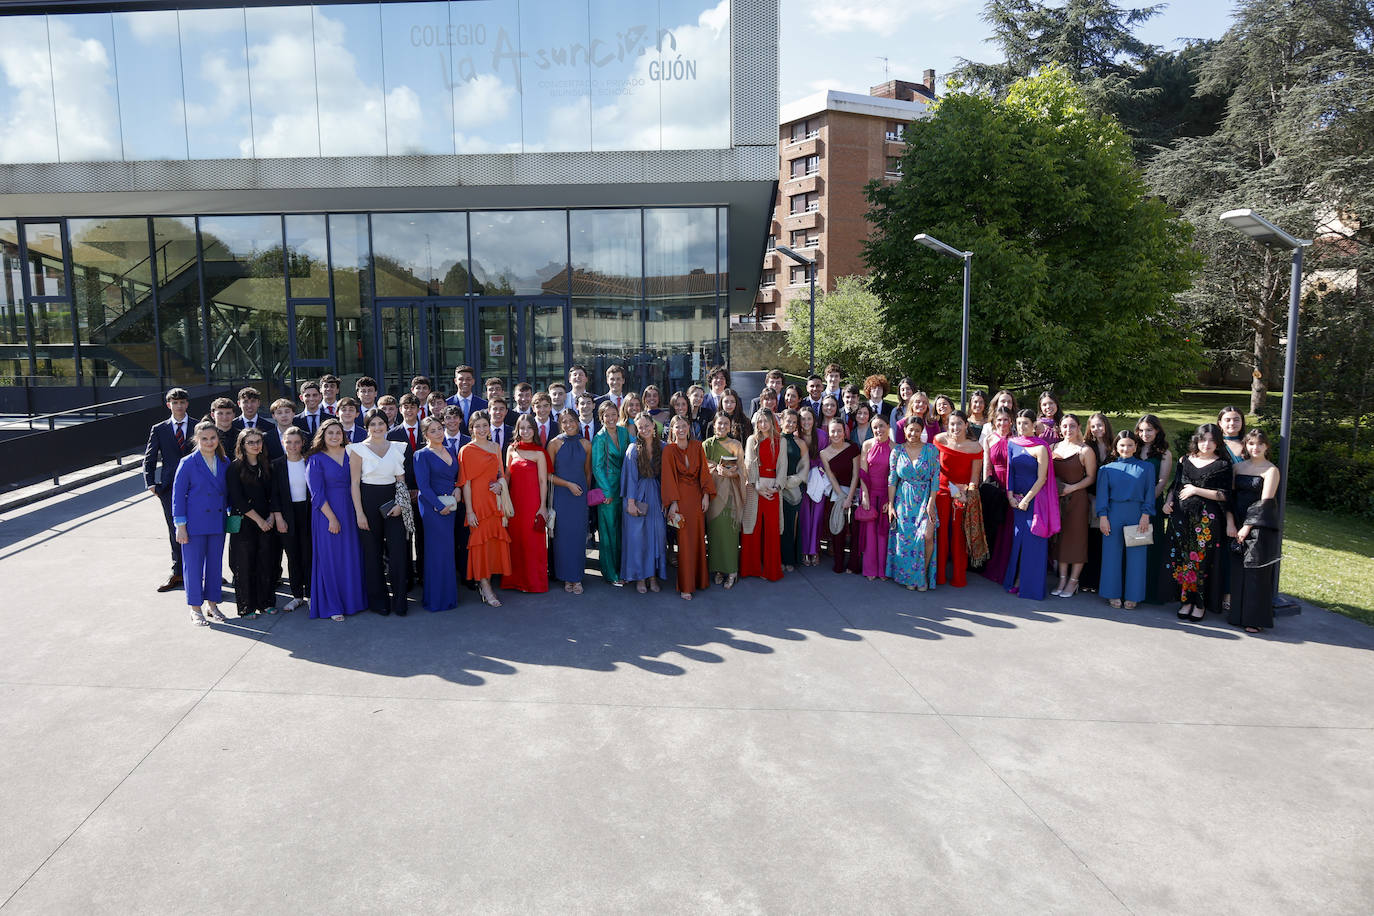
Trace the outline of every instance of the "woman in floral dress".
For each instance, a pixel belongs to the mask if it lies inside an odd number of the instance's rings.
[[[936,500],[939,484],[940,458],[937,446],[909,436],[900,448],[894,448],[888,480],[890,499],[888,510],[891,523],[886,564],[886,575],[909,589],[924,591],[936,584],[937,570],[935,544],[935,534],[937,523]]]

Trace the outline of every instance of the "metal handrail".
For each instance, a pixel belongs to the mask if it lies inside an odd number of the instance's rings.
[[[89,413],[93,411],[98,414],[101,408],[112,406],[132,401],[143,400],[150,396],[145,394],[112,401],[104,401],[93,404],[52,413],[32,416],[23,421],[17,419],[0,424],[0,428],[8,428],[22,422],[26,422],[32,431],[34,421],[48,421],[51,429],[53,419],[71,414]]]

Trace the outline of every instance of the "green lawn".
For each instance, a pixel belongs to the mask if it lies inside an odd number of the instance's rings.
[[[1217,415],[1222,408],[1232,404],[1244,411],[1248,410],[1250,395],[1249,390],[1233,389],[1183,389],[1180,401],[1157,404],[1149,411],[1161,419],[1171,442],[1182,428],[1191,430],[1204,423],[1215,422]],[[1140,413],[1128,414],[1109,414],[1114,432],[1131,426],[1138,420]],[[1085,418],[1095,410],[1088,405],[1064,405],[1065,410],[1077,413]],[[1255,416],[1247,414],[1247,425],[1255,420]]]

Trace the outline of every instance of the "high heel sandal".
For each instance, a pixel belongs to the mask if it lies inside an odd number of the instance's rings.
[[[226,623],[226,619],[216,604],[210,603],[204,614],[209,620],[220,623]]]
[[[495,596],[494,592],[490,594],[481,593],[479,592],[482,602],[486,605],[498,608],[502,606],[500,601]]]
[[[1060,576],[1058,585],[1054,590],[1050,592],[1051,595],[1057,597],[1063,597],[1062,593],[1066,587],[1067,583],[1067,576]]]
[[[1183,604],[1177,612],[1178,619],[1183,620],[1190,619],[1192,608],[1192,604]]]
[[[1060,590],[1059,597],[1064,598],[1069,598],[1078,592],[1078,584],[1079,580],[1076,578],[1071,578],[1067,581],[1072,588],[1065,588]]]
[[[1119,599],[1108,599],[1108,605],[1114,609],[1122,609],[1122,601]]]
[[[726,578],[725,582],[723,586],[727,590],[732,588],[736,583],[738,579],[738,574],[729,574]]]
[[[205,618],[200,608],[192,607],[190,610],[190,614],[193,625],[198,626],[208,626],[208,622]]]

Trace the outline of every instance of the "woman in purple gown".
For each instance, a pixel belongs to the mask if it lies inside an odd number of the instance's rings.
[[[1008,481],[1008,462],[1007,445],[1014,426],[1014,415],[1011,410],[999,407],[985,430],[984,449],[984,484],[980,488],[983,503],[985,532],[991,548],[991,554],[982,574],[993,582],[1001,583],[1010,560],[1013,537],[1010,510],[1005,497]]]
[[[860,465],[861,506],[875,511],[877,516],[861,522],[863,550],[863,575],[869,579],[885,578],[888,553],[888,539],[890,527],[889,508],[889,474],[893,446],[887,421],[880,416],[873,419],[872,426],[874,436],[864,444]]]
[[[330,617],[337,622],[362,610],[368,605],[364,588],[357,522],[352,497],[351,474],[342,423],[335,417],[321,424],[314,438],[307,464],[307,478],[311,495],[312,517],[311,617]]]

